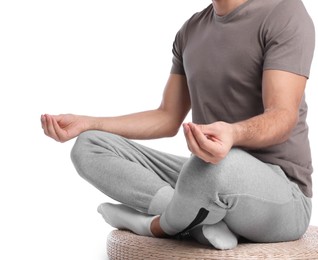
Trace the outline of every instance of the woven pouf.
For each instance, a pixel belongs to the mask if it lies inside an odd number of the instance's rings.
[[[310,226],[305,235],[299,240],[290,242],[274,243],[240,243],[234,250],[217,250],[212,247],[202,245],[192,240],[185,240],[163,239],[139,236],[127,231],[114,230],[108,235],[107,242],[107,252],[109,260],[170,260],[185,260],[189,259],[198,260],[207,260],[209,259],[218,260],[245,259],[243,260],[258,259],[290,259],[288,260],[313,259],[318,260],[318,227]]]

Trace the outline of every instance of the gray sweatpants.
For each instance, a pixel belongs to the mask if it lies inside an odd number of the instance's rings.
[[[294,240],[300,238],[306,230],[309,224],[311,213],[311,199],[304,196],[296,184],[288,179],[280,167],[264,163],[240,149],[233,148],[226,158],[217,165],[206,163],[194,155],[189,158],[180,157],[157,151],[116,135],[99,131],[86,131],[79,136],[72,150],[71,156],[78,173],[85,179],[105,194],[113,199],[143,212],[153,215],[158,214],[162,215],[160,224],[165,232],[170,235],[175,235],[203,222],[213,224],[223,220],[234,233],[256,242],[273,242]]]

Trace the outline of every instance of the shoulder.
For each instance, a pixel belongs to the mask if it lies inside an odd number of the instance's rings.
[[[213,10],[213,6],[211,3],[210,5],[201,11],[199,12],[194,13],[183,25],[180,30],[181,32],[186,33],[188,29],[190,29],[197,26],[201,21],[208,18],[212,16]]]
[[[264,68],[271,69],[280,69],[308,77],[311,63],[315,46],[315,29],[312,21],[306,9],[301,0],[277,0],[278,4],[269,13],[261,31],[262,35],[261,39],[264,50],[264,58],[265,56]]]
[[[265,19],[263,25],[263,32],[266,39],[278,36],[284,31],[284,34],[302,37],[306,35],[311,35],[312,38],[315,33],[314,26],[313,22],[301,0],[269,0],[271,7],[268,6],[268,11]]]
[[[213,12],[214,8],[213,10],[213,6],[211,3],[210,5],[201,11],[194,14],[189,20],[190,21],[193,23],[195,23],[201,21],[201,20],[212,16]]]
[[[279,22],[285,21],[287,22],[292,21],[294,20],[299,22],[300,24],[303,20],[307,21],[305,20],[311,21],[311,19],[302,1],[300,0],[270,0],[269,7],[271,9],[269,13],[268,14],[268,20],[273,20]]]

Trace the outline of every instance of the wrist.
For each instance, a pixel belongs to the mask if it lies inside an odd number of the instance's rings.
[[[85,116],[81,116],[80,119],[82,121],[82,125],[83,127],[82,132],[90,130],[99,130],[100,126],[99,125],[99,121],[97,117]]]
[[[233,146],[241,146],[242,144],[242,134],[243,130],[242,126],[238,123],[233,123],[235,124],[231,124],[232,128],[232,134],[233,142]]]

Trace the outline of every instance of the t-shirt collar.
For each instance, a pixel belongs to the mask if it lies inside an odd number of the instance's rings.
[[[254,0],[249,0],[247,1],[236,8],[228,14],[223,16],[220,16],[216,14],[214,10],[213,11],[213,15],[216,20],[216,21],[220,22],[225,23],[231,19],[233,17],[239,12],[252,2]]]

